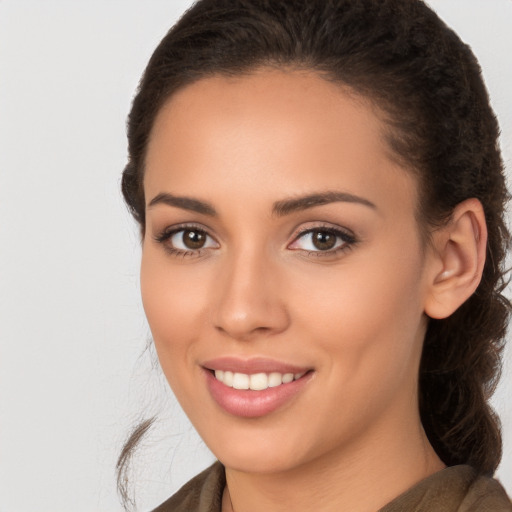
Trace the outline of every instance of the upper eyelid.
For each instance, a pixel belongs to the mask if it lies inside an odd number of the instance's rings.
[[[312,222],[295,228],[287,238],[286,246],[288,246],[296,241],[300,237],[306,234],[316,231],[323,230],[341,234],[352,238],[357,242],[357,238],[351,229],[335,224],[332,224],[328,222]],[[180,231],[190,229],[196,229],[199,231],[203,232],[217,243],[220,243],[217,236],[212,235],[211,230],[207,227],[199,223],[191,222],[186,222],[168,226],[156,232],[153,238],[158,241],[164,238],[166,239]]]
[[[350,229],[329,223],[322,223],[321,225],[317,224],[297,229],[292,236],[291,241],[287,243],[287,247],[294,251],[306,251],[317,256],[322,256],[326,257],[330,255],[333,256],[341,251],[345,251],[353,247],[359,242],[359,238]],[[332,233],[343,242],[340,246],[322,251],[322,250],[311,251],[306,249],[294,248],[292,246],[305,236],[316,231],[324,231]]]
[[[160,245],[169,253],[174,256],[187,256],[192,257],[193,255],[198,256],[211,249],[218,249],[220,245],[216,238],[211,235],[207,229],[194,223],[185,223],[183,224],[179,224],[167,226],[153,235],[153,240]],[[172,242],[172,238],[182,231],[188,231],[199,231],[203,233],[217,245],[217,247],[203,247],[186,249],[177,247],[176,248]]]
[[[211,234],[210,229],[200,224],[194,223],[178,223],[180,224],[171,225],[167,226],[160,230],[157,230],[154,238],[158,239],[164,236],[175,234],[175,233],[189,229],[190,230],[195,230],[203,232],[213,239],[217,241],[216,237]]]
[[[346,235],[356,239],[356,236],[352,230],[348,228],[325,222],[317,224],[312,223],[310,226],[304,227],[295,228],[290,237],[294,242],[299,236],[309,233],[322,230],[329,231]]]

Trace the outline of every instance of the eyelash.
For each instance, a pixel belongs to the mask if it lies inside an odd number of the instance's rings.
[[[325,233],[332,235],[343,242],[340,246],[330,249],[324,251],[320,250],[304,250],[309,257],[314,257],[318,258],[325,257],[334,257],[353,248],[358,241],[354,235],[350,232],[330,225],[314,225],[316,226],[306,228],[301,230],[295,235],[292,243],[287,246],[289,247],[294,244],[302,238],[309,234],[312,234],[316,232]],[[294,250],[302,250],[300,249],[291,249]]]
[[[341,246],[323,251],[319,250],[290,249],[305,252],[307,256],[319,258],[324,257],[332,257],[340,254],[353,248],[357,241],[356,237],[349,231],[334,227],[330,225],[317,225],[300,230],[294,237],[292,242],[286,246],[289,248],[307,235],[317,232],[326,233],[334,236],[343,242]],[[172,246],[171,244],[167,243],[173,236],[181,232],[190,231],[205,235],[209,239],[214,240],[203,227],[192,224],[186,224],[164,229],[161,233],[154,237],[155,241],[163,245],[168,253],[173,256],[185,258],[192,257],[200,257],[212,247],[203,247],[196,249],[190,249],[186,251]]]
[[[201,257],[208,248],[190,249],[186,251],[172,246],[171,244],[167,243],[173,236],[181,232],[188,231],[192,231],[198,233],[203,234],[209,238],[213,239],[204,228],[193,224],[187,224],[183,225],[174,226],[171,228],[166,228],[158,235],[154,237],[155,241],[163,245],[166,251],[172,256],[185,258],[192,257]]]

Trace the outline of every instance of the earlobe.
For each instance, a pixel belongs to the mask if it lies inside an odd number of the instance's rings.
[[[480,202],[473,198],[462,202],[455,208],[450,221],[433,235],[433,252],[431,256],[431,271],[429,288],[425,303],[425,313],[432,318],[441,319],[449,316],[472,295],[480,283],[485,261],[487,238],[487,230],[483,208]]]

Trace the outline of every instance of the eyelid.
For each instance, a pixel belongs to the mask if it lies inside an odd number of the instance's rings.
[[[356,240],[356,236],[352,230],[346,227],[335,224],[328,222],[322,221],[317,222],[309,222],[301,224],[299,227],[294,229],[290,237],[294,240],[307,233],[324,230],[329,232],[338,233],[342,235],[350,238]]]
[[[306,227],[302,227],[292,235],[292,242],[287,245],[290,250],[302,251],[319,256],[325,256],[332,255],[350,248],[359,241],[357,239],[352,231],[346,228],[328,223],[322,223],[318,224],[313,224]],[[330,233],[341,239],[344,243],[337,247],[325,250],[318,249],[314,250],[303,249],[291,246],[307,235],[318,231]]]
[[[174,225],[167,226],[152,237],[157,243],[162,244],[167,252],[174,256],[181,256],[185,257],[194,256],[201,256],[206,251],[213,249],[217,249],[220,245],[216,238],[210,234],[209,229],[202,225],[195,223],[182,223]],[[188,249],[186,250],[175,247],[169,244],[170,239],[179,232],[188,230],[202,232],[215,243],[216,247],[202,247],[195,249]]]
[[[210,234],[209,228],[199,223],[191,222],[185,222],[171,225],[167,225],[163,228],[156,231],[158,232],[152,236],[156,240],[162,237],[164,237],[182,230],[195,230],[200,231],[205,233],[212,238],[216,238]]]
[[[292,240],[286,247],[291,250],[300,251],[317,257],[326,256],[332,256],[349,249],[358,242],[353,232],[345,227],[324,222],[315,224],[309,222],[307,226],[302,226],[291,236]],[[181,256],[186,257],[195,256],[199,256],[208,251],[219,248],[220,244],[214,236],[210,234],[210,230],[203,225],[195,223],[185,223],[167,226],[158,233],[153,236],[154,241],[163,245],[166,251],[175,256]],[[169,243],[169,240],[178,233],[186,230],[203,232],[216,246],[202,247],[195,249],[186,249],[178,248]],[[329,249],[309,249],[292,246],[307,234],[322,231],[332,234],[342,240],[341,244],[336,243],[334,247]]]

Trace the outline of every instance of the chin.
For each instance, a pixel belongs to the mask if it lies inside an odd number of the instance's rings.
[[[226,467],[240,472],[266,474],[286,472],[308,461],[307,442],[287,433],[277,431],[268,426],[263,426],[259,428],[240,429],[237,433],[236,429],[228,429],[227,433],[217,433],[209,432],[209,435],[203,438],[210,449],[221,463]]]
[[[245,473],[270,474],[285,472],[290,470],[297,466],[298,461],[294,461],[295,455],[282,453],[281,454],[271,453],[266,453],[260,450],[245,450],[245,452],[235,452],[231,450],[227,453],[220,453],[218,458],[224,466],[232,470]]]

